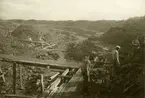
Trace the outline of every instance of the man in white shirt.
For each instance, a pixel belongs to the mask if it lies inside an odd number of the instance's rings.
[[[117,70],[118,72],[118,67],[120,66],[119,55],[119,49],[121,48],[118,44],[115,49],[114,51],[113,49],[112,55],[113,61],[113,65],[112,74],[113,76],[116,75]]]

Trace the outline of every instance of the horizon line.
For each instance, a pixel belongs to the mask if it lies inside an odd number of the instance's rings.
[[[123,21],[133,18],[138,18],[145,17],[145,15],[141,16],[137,16],[131,17],[124,19],[119,19],[117,20],[113,19],[115,20],[111,19],[105,19],[91,20],[84,19],[80,20],[82,19],[74,20],[68,20],[70,19],[66,20],[53,20],[41,19],[37,19],[33,18],[27,19],[16,18],[8,19],[3,19],[1,18],[0,20],[23,20],[27,21],[31,20],[40,21]]]

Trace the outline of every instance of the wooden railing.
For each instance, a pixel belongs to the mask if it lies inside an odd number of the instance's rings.
[[[54,92],[59,84],[60,84],[63,76],[63,78],[71,71],[68,69],[78,69],[79,67],[78,65],[76,66],[69,64],[69,66],[64,64],[60,64],[56,62],[58,61],[49,61],[37,60],[25,58],[12,56],[8,55],[0,55],[0,60],[1,62],[5,62],[12,63],[13,65],[13,69],[12,67],[13,71],[13,94],[9,94],[5,96],[10,97],[14,97],[14,96],[19,98],[23,98],[24,95],[20,96],[22,95],[17,95],[16,92],[16,76],[17,70],[16,72],[17,65],[19,65],[19,69],[20,81],[20,86],[21,90],[23,88],[22,83],[22,73],[21,66],[31,66],[42,67],[46,68],[46,69],[51,71],[51,69],[51,67],[53,71],[54,70],[58,71],[57,73],[51,76],[50,76],[48,81],[52,83],[50,83],[50,84],[45,90],[44,82],[44,78],[45,78],[43,74],[41,74],[41,90],[42,94],[46,93],[48,94]],[[51,81],[54,79],[56,79],[52,82]],[[30,96],[26,97],[29,98],[29,97]],[[59,73],[61,73],[62,71],[62,74]],[[3,76],[4,78],[4,75]],[[60,72],[59,71],[60,70]]]

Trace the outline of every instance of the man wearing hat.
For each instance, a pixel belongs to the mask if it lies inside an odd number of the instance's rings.
[[[120,65],[119,56],[119,49],[121,48],[118,44],[115,49],[116,50],[113,50],[112,54],[113,62],[112,75],[113,76],[115,76],[117,73]]]

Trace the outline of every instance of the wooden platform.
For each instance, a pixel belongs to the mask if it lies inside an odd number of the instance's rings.
[[[83,79],[82,75],[81,74],[81,69],[79,69],[76,73],[71,79],[68,83],[64,83],[59,87],[58,88],[53,94],[53,95],[47,97],[50,98],[67,98],[72,97],[70,98],[75,98],[79,96],[81,96],[81,91],[82,87],[81,86]]]

